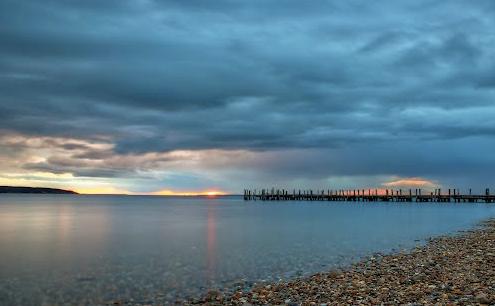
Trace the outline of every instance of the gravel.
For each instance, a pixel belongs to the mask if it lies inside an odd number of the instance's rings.
[[[181,304],[198,305],[349,305],[395,305],[399,304],[414,305],[495,305],[495,220],[490,220],[483,223],[479,229],[463,232],[455,236],[447,236],[431,239],[425,246],[416,248],[409,252],[389,255],[374,255],[346,269],[330,271],[299,279],[255,287],[248,291],[239,291],[231,293],[221,293],[213,290],[200,298],[177,302]]]

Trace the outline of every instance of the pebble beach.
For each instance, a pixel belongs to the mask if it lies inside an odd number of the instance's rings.
[[[248,291],[235,291],[228,293],[213,291],[199,298],[180,302],[180,304],[199,305],[396,305],[400,304],[411,305],[495,305],[495,220],[491,219],[482,223],[478,228],[451,236],[444,236],[428,240],[425,246],[418,247],[408,252],[385,255],[375,254],[348,268],[321,273],[308,277],[290,281],[256,286]]]

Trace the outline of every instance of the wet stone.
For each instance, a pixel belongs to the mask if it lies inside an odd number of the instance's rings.
[[[429,239],[425,246],[417,247],[410,252],[402,252],[389,255],[374,255],[348,268],[302,277],[287,281],[256,286],[244,293],[234,292],[230,293],[210,292],[200,299],[185,301],[184,304],[225,305],[324,305],[422,305],[426,304],[445,305],[493,305],[495,301],[495,233],[495,220],[490,220],[483,223],[482,227],[472,231],[465,231],[455,236],[447,236]]]

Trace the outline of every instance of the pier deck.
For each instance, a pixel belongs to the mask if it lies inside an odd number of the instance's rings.
[[[387,190],[379,192],[378,190],[326,190],[321,190],[314,192],[311,190],[293,190],[290,192],[284,189],[269,189],[254,190],[244,189],[244,201],[337,201],[360,202],[446,202],[469,203],[475,203],[479,202],[486,203],[495,203],[495,195],[490,195],[489,189],[486,189],[484,195],[478,195],[472,194],[470,189],[469,194],[462,194],[456,189],[449,189],[447,194],[442,194],[441,189],[437,189],[433,192],[426,194],[422,194],[422,189],[409,190],[403,193],[403,190]]]

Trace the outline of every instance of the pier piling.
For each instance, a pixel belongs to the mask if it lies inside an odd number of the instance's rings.
[[[468,194],[461,194],[459,189],[449,188],[447,194],[442,195],[440,188],[433,191],[423,196],[421,188],[416,188],[414,194],[410,188],[408,193],[403,193],[402,190],[385,189],[384,192],[378,192],[378,188],[373,191],[369,188],[367,192],[363,189],[340,189],[334,190],[330,189],[324,190],[316,189],[318,190],[308,189],[309,190],[293,189],[291,194],[288,189],[276,189],[272,187],[271,189],[244,189],[243,194],[244,201],[292,201],[296,200],[301,201],[346,201],[369,202],[450,202],[463,203],[467,202],[471,203],[478,202],[491,203],[495,202],[495,195],[490,195],[490,189],[486,188],[484,194],[478,195],[473,194],[470,187]]]

